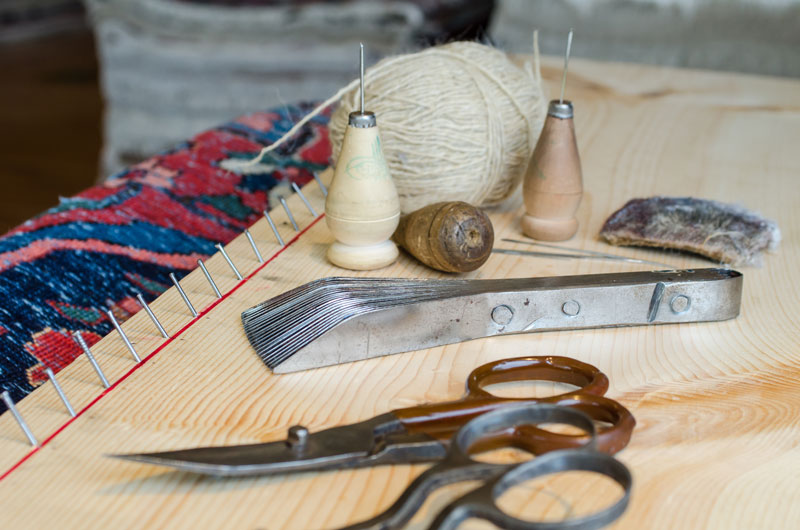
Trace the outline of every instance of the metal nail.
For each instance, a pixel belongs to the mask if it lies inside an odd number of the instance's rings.
[[[289,219],[295,231],[299,231],[299,228],[283,196],[278,198],[280,202],[286,212]]]
[[[73,332],[73,337],[83,350],[98,376],[100,378],[104,388],[109,388],[110,385],[101,368],[97,362],[79,331]]]
[[[323,194],[323,196],[327,197],[328,193],[327,189],[319,177],[316,173],[313,173],[313,177],[316,181],[320,188]]]
[[[193,316],[193,317],[197,317],[198,315],[195,309],[191,303],[188,297],[182,288],[177,278],[174,273],[170,273],[169,276],[177,290]]]
[[[56,379],[55,375],[51,368],[47,367],[46,366],[45,370],[57,393],[59,397],[62,401],[67,410],[71,417],[75,417],[76,413]]]
[[[137,294],[137,298],[140,304],[145,310],[148,315],[158,329],[161,334],[164,338],[170,338],[166,331],[161,324],[144,299],[141,293]]]
[[[8,392],[9,391],[4,391],[1,396],[6,405],[23,431],[31,445],[39,447],[39,443],[15,406]]]
[[[198,259],[197,262],[203,273],[213,289],[218,299],[219,298],[223,298],[217,286],[206,267],[202,260]]]
[[[111,310],[107,310],[106,314],[121,337],[127,348],[137,363],[141,362],[141,359],[137,353]]]
[[[248,229],[245,229],[244,232],[257,258],[260,264],[265,262],[251,234]]]
[[[301,199],[312,215],[313,217],[317,217],[317,214],[313,208],[310,203],[302,192],[299,186],[294,182],[292,182],[291,185],[294,190],[298,195]]]
[[[267,210],[264,210],[264,215],[270,226],[278,242],[282,246],[286,245],[285,244],[278,231],[276,226]]]
[[[244,279],[232,261],[222,245],[218,243],[215,246],[220,252],[228,264],[235,274],[238,280]]]

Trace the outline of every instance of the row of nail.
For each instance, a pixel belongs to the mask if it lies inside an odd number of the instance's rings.
[[[111,385],[80,331],[74,331],[73,338],[80,347],[96,373],[104,388],[108,389]],[[0,396],[32,446],[39,446],[38,441],[18,410],[8,392],[4,391]],[[136,363],[142,360],[110,308],[105,313]],[[76,412],[64,392],[51,368],[46,367],[45,371],[57,394],[71,417],[76,417]],[[136,298],[163,338],[169,338],[169,335],[140,292]],[[194,319],[198,314],[175,274],[170,272],[169,276]],[[197,263],[213,290],[218,299],[223,298],[219,288],[202,260],[198,258]],[[243,281],[242,275],[222,245],[217,243],[215,246],[229,266],[238,280]],[[264,209],[263,213],[279,245],[285,247],[285,243],[268,211]],[[318,217],[316,212],[297,184],[292,181],[291,185],[313,217]],[[245,229],[244,233],[259,263],[265,262],[249,229]],[[299,233],[299,228],[284,197],[278,198],[294,230]],[[327,196],[327,189],[315,173],[314,177],[324,196]]]

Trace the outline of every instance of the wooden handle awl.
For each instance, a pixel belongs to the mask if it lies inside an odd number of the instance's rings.
[[[446,272],[467,272],[475,270],[485,263],[491,253],[494,240],[494,231],[488,216],[480,209],[463,202],[440,202],[425,207],[402,217],[393,238],[395,242],[423,263],[435,269]]]

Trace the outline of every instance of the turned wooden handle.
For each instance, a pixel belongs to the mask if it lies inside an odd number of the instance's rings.
[[[393,237],[395,242],[423,263],[437,270],[448,272],[467,272],[475,270],[485,263],[491,253],[494,240],[494,231],[488,216],[480,209],[463,202],[443,202],[430,205],[402,217]]]

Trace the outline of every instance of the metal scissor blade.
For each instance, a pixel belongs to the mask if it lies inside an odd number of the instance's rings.
[[[183,471],[216,476],[242,476],[280,474],[295,472],[350,468],[383,463],[385,448],[375,445],[381,433],[403,430],[402,425],[393,414],[387,413],[362,422],[312,433],[301,427],[291,428],[287,440],[248,445],[211,447],[149,453],[108,455],[113,457],[136,462],[165,466]]]

